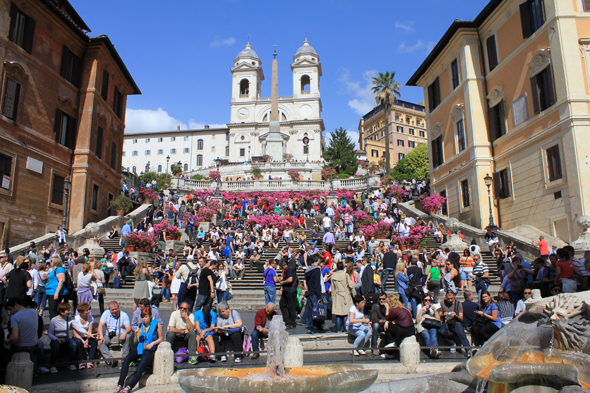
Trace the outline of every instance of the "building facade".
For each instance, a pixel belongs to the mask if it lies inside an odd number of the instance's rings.
[[[398,100],[395,105],[391,108],[388,118],[390,129],[390,161],[393,166],[419,143],[427,143],[425,112],[424,106],[403,101]],[[369,162],[373,162],[377,163],[385,160],[385,143],[386,123],[384,111],[382,106],[378,106],[362,117],[359,123],[359,149],[366,151],[366,158]]]
[[[575,224],[578,217],[590,213],[590,168],[587,162],[590,151],[587,137],[590,133],[590,10],[586,1],[577,0],[492,0],[472,22],[455,21],[407,84],[422,87],[428,103],[427,117],[431,178],[433,190],[448,197],[448,214],[480,229],[487,226],[489,216],[488,189],[484,181],[487,173],[494,178],[491,190],[495,223],[505,230],[522,225],[530,225],[569,242],[577,238],[580,230]]]
[[[120,194],[121,166],[126,99],[128,94],[140,94],[139,89],[107,36],[89,37],[86,33],[89,29],[68,1],[23,0],[18,3],[2,0],[0,4],[0,166],[3,181],[0,185],[0,247],[17,244],[53,231],[61,224],[65,212],[68,218],[66,225],[71,233],[82,228],[89,222],[98,221],[106,217],[109,200]],[[66,193],[64,187],[66,180],[71,182],[70,203],[66,205]]]
[[[225,128],[212,129],[207,126],[200,130],[185,130],[167,131],[155,133],[140,133],[126,134],[124,138],[123,165],[129,172],[138,174],[150,171],[160,173],[168,173],[170,165],[180,163],[184,171],[192,171],[197,169],[215,166],[214,160],[218,158],[223,159],[229,159],[229,130]]]

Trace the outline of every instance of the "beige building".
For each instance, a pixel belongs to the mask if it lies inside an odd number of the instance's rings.
[[[522,225],[531,225],[567,241],[576,240],[580,230],[575,224],[577,217],[590,213],[590,170],[588,163],[590,147],[586,140],[590,134],[590,10],[584,0],[492,0],[473,21],[455,21],[409,81],[408,86],[421,86],[428,103],[427,117],[431,179],[434,191],[448,196],[448,214],[481,229],[488,225],[489,209],[487,190],[484,180],[487,174],[493,175],[492,195],[495,223],[505,230]]]
[[[391,109],[388,118],[390,125],[390,159],[392,167],[419,143],[427,143],[425,114],[425,110],[424,106],[398,100],[396,104]],[[364,150],[366,153],[366,159],[370,162],[378,162],[385,159],[385,115],[382,107],[378,106],[362,117],[359,123],[359,150]]]

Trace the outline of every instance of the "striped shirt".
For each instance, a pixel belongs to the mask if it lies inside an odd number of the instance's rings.
[[[473,270],[473,274],[478,277],[480,277],[484,275],[485,273],[489,271],[488,268],[487,264],[481,261],[480,262],[480,263],[474,266]]]

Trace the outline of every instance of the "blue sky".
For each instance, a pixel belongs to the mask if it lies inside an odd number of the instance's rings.
[[[255,1],[222,0],[206,1],[172,0],[165,1],[107,0],[69,0],[91,29],[90,36],[105,34],[109,36],[142,92],[141,96],[129,96],[127,103],[127,132],[170,130],[181,124],[181,128],[201,128],[204,124],[217,125],[229,123],[231,91],[231,68],[236,57],[246,44],[248,34],[253,48],[261,59],[265,77],[262,88],[263,96],[270,96],[271,68],[273,45],[277,45],[279,68],[279,96],[292,95],[291,64],[293,55],[302,44],[306,35],[320,57],[323,75],[320,84],[324,121],[327,133],[341,126],[348,130],[353,138],[358,138],[357,130],[360,117],[374,107],[374,98],[370,90],[370,79],[378,72],[395,71],[397,81],[402,84],[401,99],[417,103],[423,100],[422,89],[404,85],[455,19],[473,20],[489,0],[375,0],[355,1],[333,0],[298,1]]]

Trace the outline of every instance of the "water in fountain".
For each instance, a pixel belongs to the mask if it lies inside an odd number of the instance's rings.
[[[265,376],[284,378],[285,374],[284,365],[285,348],[287,345],[289,333],[286,330],[285,321],[279,316],[274,317],[270,323],[267,344],[267,363],[265,371]]]
[[[486,387],[488,381],[486,378],[482,377],[481,376],[478,380],[476,388],[476,393],[483,393]]]

